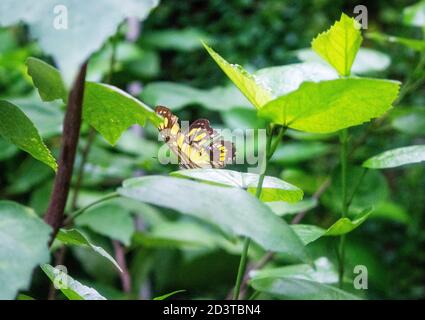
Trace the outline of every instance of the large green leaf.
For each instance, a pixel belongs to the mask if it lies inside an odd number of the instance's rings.
[[[403,21],[405,24],[420,27],[425,27],[425,1],[423,0],[422,0],[417,3],[408,7],[404,8],[403,13]]]
[[[93,244],[88,240],[86,236],[76,229],[60,229],[55,239],[60,241],[66,245],[74,245],[78,246],[87,247],[104,257],[114,264],[116,268],[122,272],[121,268],[112,256],[101,247],[97,246]]]
[[[343,13],[339,21],[338,21],[328,30],[318,35],[312,42],[312,48],[317,53],[338,71],[341,76],[349,76],[350,74],[352,65],[362,42],[362,38],[359,23],[354,19],[349,17]]]
[[[246,97],[252,104],[255,108],[259,109],[269,101],[273,98],[268,88],[264,87],[254,76],[250,74],[244,69],[240,66],[235,64],[231,64],[223,58],[211,48],[203,42],[205,48],[218,65],[234,84]]]
[[[38,90],[39,94],[43,101],[51,101],[61,99],[66,103],[67,99],[67,90],[64,84],[60,73],[57,69],[41,60],[31,57],[27,59],[26,63],[28,67],[28,73],[31,77],[33,81],[34,85]]]
[[[384,152],[366,160],[363,164],[364,167],[375,169],[391,168],[401,166],[407,164],[416,163],[420,162],[425,161],[425,145],[415,145],[413,146],[403,147],[390,150]]]
[[[198,104],[210,110],[219,111],[224,111],[232,109],[236,107],[245,107],[249,106],[249,103],[243,95],[233,86],[223,87],[216,87],[209,89],[198,89],[187,85],[170,82],[154,82],[148,84],[141,93],[142,100],[151,105],[161,105],[166,106],[173,110],[178,110],[189,105]]]
[[[20,148],[30,154],[35,158],[50,166],[53,170],[57,170],[57,164],[54,158],[42,140],[36,128],[29,118],[15,105],[9,102],[0,99],[0,135],[5,139],[13,143]]]
[[[295,91],[269,102],[259,111],[259,115],[276,123],[295,129],[309,132],[326,133],[357,125],[379,116],[389,109],[397,96],[399,88],[399,83],[395,81],[365,78],[347,78],[318,82],[305,82]]]
[[[309,265],[294,265],[278,268],[259,271],[255,271],[250,274],[251,277],[250,284],[255,290],[280,298],[287,299],[300,299],[335,300],[355,300],[359,298],[355,296],[331,285],[338,281],[338,277],[334,268],[328,260],[322,257],[316,260],[313,267]]]
[[[75,280],[62,270],[54,267],[48,264],[45,264],[41,266],[42,269],[52,282],[53,283],[58,285],[61,292],[70,300],[106,300],[103,296],[98,293],[95,289],[88,287]]]
[[[151,9],[158,4],[158,0],[146,0],[142,1],[132,0],[115,1],[111,0],[105,0],[101,2],[93,1],[87,2],[82,6],[80,0],[46,0],[33,7],[33,1],[29,0],[16,1],[12,0],[2,0],[0,4],[0,25],[5,26],[23,22],[28,24],[31,36],[37,39],[41,47],[47,54],[51,54],[62,72],[66,83],[71,83],[81,64],[89,58],[91,54],[101,48],[104,42],[115,33],[118,26],[126,17],[135,16],[142,20],[147,16]]]
[[[84,212],[85,213],[76,218],[75,223],[80,226],[85,226],[98,233],[104,235],[113,239],[121,241],[124,245],[129,246],[131,241],[131,238],[135,230],[134,222],[132,217],[130,211],[123,207],[113,203],[104,203],[91,208]]]
[[[260,175],[252,173],[246,173],[224,169],[188,169],[186,170],[182,170],[171,173],[173,176],[189,178],[210,183],[238,188],[247,190],[251,194],[255,195]],[[302,199],[303,195],[303,191],[297,187],[290,184],[280,179],[269,176],[264,177],[260,199],[265,202],[277,201],[296,202]]]
[[[110,144],[114,145],[124,131],[134,124],[138,124],[144,126],[147,119],[151,121],[156,125],[160,123],[161,119],[153,110],[143,103],[117,87],[105,84],[90,82],[86,82],[86,86],[85,91],[83,107],[83,118],[91,124]]]
[[[409,38],[401,37],[375,32],[370,32],[372,33],[367,33],[367,38],[380,42],[386,42],[398,44],[405,46],[413,50],[420,51],[422,51],[421,52],[425,50],[425,40],[421,40]]]
[[[158,176],[145,177],[126,180],[118,191],[122,196],[175,210],[185,214],[194,216],[216,225],[225,232],[235,235],[242,235],[250,238],[267,250],[283,252],[303,260],[309,259],[300,240],[284,221],[271,212],[267,206],[245,191],[240,189],[206,184],[179,178]]]
[[[13,299],[19,290],[27,290],[30,283],[34,267],[42,263],[48,262],[49,258],[48,242],[51,228],[46,224],[30,209],[10,201],[0,201],[0,299]]]
[[[386,70],[390,65],[391,61],[390,56],[382,52],[367,48],[360,48],[356,56],[350,71],[354,74],[363,74],[373,72],[377,72]],[[312,62],[324,64],[328,67],[328,63],[315,52],[309,48],[305,48],[296,51],[296,55],[299,60],[312,63]],[[330,69],[335,72],[331,67]]]

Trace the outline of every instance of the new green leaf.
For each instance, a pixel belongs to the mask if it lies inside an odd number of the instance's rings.
[[[397,96],[399,88],[399,82],[394,81],[366,78],[348,78],[317,82],[304,82],[299,89],[269,102],[259,111],[259,115],[276,123],[298,130],[316,133],[326,133],[361,124],[373,118],[379,117],[387,111]]]
[[[34,268],[39,264],[48,262],[49,258],[49,253],[48,244],[51,228],[40,219],[31,209],[10,201],[0,201],[0,299],[14,299],[19,290],[25,290],[29,287]]]
[[[425,145],[415,145],[413,146],[403,147],[390,150],[384,152],[366,160],[363,164],[364,167],[375,169],[391,168],[401,166],[407,164],[417,163],[425,161]]]
[[[28,153],[38,160],[39,160],[46,164],[56,171],[57,167],[56,161],[42,140],[37,129],[28,117],[15,105],[9,102],[0,99],[0,134],[4,139],[9,141]]]
[[[126,180],[118,191],[122,196],[175,210],[201,219],[218,226],[223,231],[232,235],[242,235],[250,238],[267,250],[283,252],[305,261],[308,257],[300,240],[284,221],[275,215],[268,207],[253,196],[242,189],[212,185],[174,177],[151,176]]]
[[[187,170],[182,170],[171,173],[173,176],[189,178],[210,183],[244,189],[255,196],[256,190],[260,176],[258,174],[250,173],[246,173],[223,169],[189,169]],[[270,176],[266,176],[264,179],[260,199],[265,202],[277,201],[296,202],[302,199],[303,195],[303,191],[297,187],[290,184],[280,179]]]
[[[106,300],[103,296],[98,293],[95,289],[88,287],[75,280],[65,272],[48,264],[43,264],[41,268],[49,278],[55,286],[55,288],[60,290],[69,300]]]
[[[112,256],[102,248],[93,244],[88,240],[86,236],[76,229],[60,229],[55,239],[60,241],[66,245],[73,245],[87,247],[104,257],[114,264],[117,269],[122,272],[122,270],[118,264]]]
[[[137,124],[144,126],[147,119],[151,121],[156,125],[161,124],[161,119],[153,110],[143,103],[117,87],[105,84],[90,82],[86,82],[83,109],[83,118],[93,126],[111,145],[115,144],[123,132],[131,126]]]
[[[335,23],[330,29],[318,35],[312,42],[312,48],[324,59],[337,70],[338,73],[342,76],[349,76],[350,74],[352,65],[362,42],[362,38],[359,23],[354,19],[349,17],[343,13],[340,20]]]
[[[244,69],[241,66],[229,63],[205,43],[203,43],[205,48],[213,59],[234,84],[246,97],[252,104],[255,108],[259,109],[265,104],[273,98],[269,90],[262,85],[254,76],[250,74]]]

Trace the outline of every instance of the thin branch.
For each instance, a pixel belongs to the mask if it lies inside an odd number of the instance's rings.
[[[112,240],[113,245],[115,253],[115,257],[116,259],[118,264],[122,270],[121,274],[119,272],[122,286],[124,293],[129,294],[131,291],[131,279],[129,271],[127,267],[125,256],[125,252],[124,248],[120,242],[116,240]]]
[[[54,183],[52,194],[45,218],[45,222],[51,226],[53,230],[51,237],[51,243],[62,224],[64,216],[64,211],[69,192],[73,169],[80,130],[82,113],[82,107],[84,92],[87,63],[83,63],[73,86],[69,94],[68,104],[64,120],[61,148],[58,170]]]

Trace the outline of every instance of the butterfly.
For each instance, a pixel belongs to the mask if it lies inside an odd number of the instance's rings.
[[[187,169],[196,168],[224,168],[228,163],[232,163],[235,158],[235,148],[233,142],[225,141],[210,125],[209,119],[199,119],[193,122],[187,130],[182,130],[178,122],[178,117],[173,114],[167,107],[161,106],[157,106],[154,111],[159,115],[165,119],[158,127],[158,129],[162,138],[173,152],[177,155],[180,166]]]

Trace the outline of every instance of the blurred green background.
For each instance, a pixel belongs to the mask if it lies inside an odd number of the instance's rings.
[[[204,39],[229,61],[238,63],[250,70],[299,62],[297,50],[309,47],[314,36],[328,28],[344,12],[352,16],[356,1],[318,0],[314,1],[196,0],[179,1],[163,0],[142,25],[132,21],[121,26],[118,33],[116,65],[111,82],[151,105],[165,103],[183,120],[207,117],[216,127],[243,128],[261,127],[253,111],[202,48],[199,39]],[[239,259],[237,243],[223,242],[211,228],[194,219],[158,208],[133,204],[128,200],[113,200],[89,212],[76,221],[95,243],[114,253],[113,240],[118,240],[124,245],[132,282],[131,292],[123,292],[118,273],[105,259],[83,248],[74,248],[65,253],[63,262],[73,276],[96,288],[107,298],[135,298],[148,299],[174,290],[185,289],[177,298],[224,298],[233,286]],[[369,205],[375,205],[375,213],[363,226],[348,236],[347,261],[350,266],[362,264],[369,268],[369,289],[361,294],[370,299],[416,299],[425,297],[425,236],[424,221],[425,167],[419,164],[385,171],[369,171],[362,180],[361,187],[353,200],[353,210]],[[337,219],[340,196],[338,185],[338,137],[334,135],[318,136],[291,131],[269,167],[270,175],[279,176],[303,189],[309,199],[327,176],[333,176],[333,182],[316,204],[310,206],[303,222],[326,227]],[[86,166],[82,191],[77,202],[80,208],[120,185],[121,181],[132,176],[167,173],[178,168],[160,165],[155,157],[162,143],[157,141],[156,128],[149,126],[143,129],[131,128],[113,148],[97,135]],[[59,103],[42,103],[27,74],[25,59],[32,55],[51,62],[28,36],[27,29],[23,25],[0,30],[0,96],[18,104],[37,126],[56,155],[59,147],[64,106]],[[350,129],[351,145],[357,147],[350,157],[350,180],[354,185],[361,175],[360,163],[383,150],[425,142],[425,91],[423,86],[405,96],[382,124],[362,140],[364,132],[370,128],[367,124]],[[32,207],[42,216],[47,206],[54,173],[47,167],[0,138],[0,199],[14,200]],[[423,37],[421,30],[402,24],[402,9],[415,1],[380,1],[367,2],[369,21],[367,33],[374,31],[417,39]],[[391,62],[387,67],[366,73],[371,76],[406,81],[418,62],[418,53],[397,44],[379,43],[365,38],[363,47],[379,50]],[[89,79],[100,80],[107,78],[111,45],[110,41],[90,60]],[[326,256],[335,263],[336,240],[324,238],[308,246],[313,256]],[[49,284],[41,271],[37,271],[30,291],[35,298],[46,298]],[[88,127],[83,125],[80,152],[84,147],[88,134]],[[271,265],[279,266],[288,262],[287,257],[277,256]],[[259,258],[263,252],[255,246],[251,252],[252,258]],[[290,221],[295,212],[286,212],[284,218]],[[350,270],[347,276],[354,277]]]

